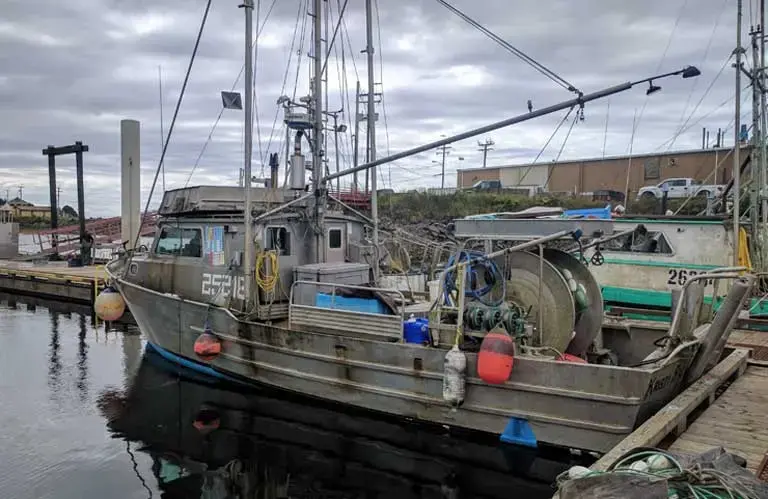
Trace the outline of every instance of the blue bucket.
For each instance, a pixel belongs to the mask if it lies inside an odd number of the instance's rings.
[[[426,318],[414,318],[412,317],[404,322],[404,327],[403,334],[405,343],[422,344],[429,344],[431,340],[429,332],[429,320]]]

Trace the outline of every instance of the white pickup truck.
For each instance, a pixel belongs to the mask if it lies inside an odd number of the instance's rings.
[[[724,185],[703,185],[700,181],[690,178],[669,178],[655,186],[647,186],[640,189],[637,196],[638,198],[649,199],[661,199],[666,190],[668,198],[684,198],[692,196],[713,197],[720,195],[723,191],[725,187]]]

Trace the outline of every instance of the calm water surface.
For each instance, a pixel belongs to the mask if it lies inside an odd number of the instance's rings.
[[[88,307],[77,307],[0,294],[0,412],[4,426],[0,436],[0,498],[259,498],[481,498],[551,497],[551,479],[568,465],[528,453],[499,448],[495,440],[472,435],[449,436],[444,429],[426,428],[303,399],[250,388],[217,385],[168,363],[145,346],[136,330],[108,331],[94,326]]]

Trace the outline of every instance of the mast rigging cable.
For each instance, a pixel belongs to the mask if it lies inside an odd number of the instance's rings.
[[[525,62],[542,74],[564,88],[581,96],[582,92],[569,82],[509,43],[467,15],[444,0],[438,0],[436,1],[466,22],[477,29],[482,33],[505,49]]]
[[[141,218],[139,229],[135,237],[132,247],[135,248],[138,244],[139,239],[144,223],[153,195],[164,160],[170,140],[177,118],[194,62],[196,57],[200,42],[210,9],[212,0],[208,0],[204,12],[200,27],[195,41],[193,50],[185,75],[178,100],[175,109],[158,165],[156,169],[153,181],[147,201],[145,205],[144,214]]]

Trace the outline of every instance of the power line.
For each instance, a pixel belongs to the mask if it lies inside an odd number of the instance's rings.
[[[705,48],[701,63],[699,67],[702,67],[707,60],[714,38],[716,32],[725,10],[725,8],[729,0],[724,0],[719,14],[715,22],[706,47]],[[684,120],[691,98],[698,85],[700,78],[694,78],[694,80],[690,90],[684,107],[680,117],[680,129],[684,126],[683,120]],[[710,86],[702,97],[702,100],[708,93],[715,81],[719,76],[722,73],[723,67],[715,78]],[[674,140],[669,146],[668,151],[674,143]],[[695,109],[691,114],[692,115]]]
[[[725,69],[732,56],[732,53],[724,62],[720,69],[711,82],[695,106],[691,113],[682,125],[676,134],[674,134],[666,150],[669,151],[679,136],[688,128],[684,128],[699,108],[702,103],[714,86],[714,85]]]
[[[388,122],[385,99],[384,100],[383,63],[383,59],[381,35],[381,26],[379,12],[378,0],[374,0],[374,4],[376,16],[377,34],[379,61],[380,71],[379,76],[381,88],[380,97],[380,102],[382,109],[384,120],[385,135],[387,151],[387,156],[391,155],[390,144],[390,140],[388,128]],[[390,181],[390,188],[392,188],[391,181],[391,163],[388,166]]]
[[[672,30],[669,37],[661,58],[656,68],[655,73],[659,72],[666,58],[669,49],[674,38],[674,35],[679,25],[689,0],[685,0],[679,10]],[[648,103],[649,96],[647,93],[640,112],[639,118],[633,127],[632,135],[635,134],[639,126]]]

